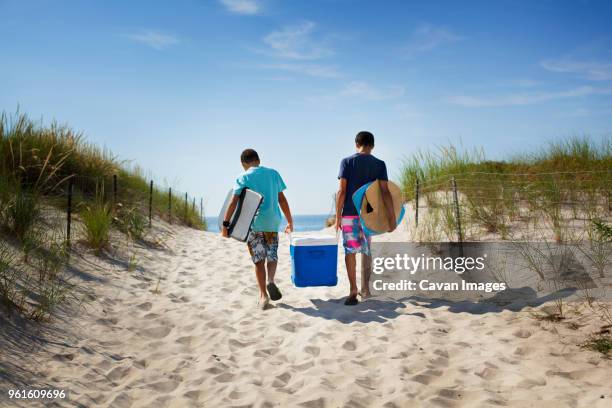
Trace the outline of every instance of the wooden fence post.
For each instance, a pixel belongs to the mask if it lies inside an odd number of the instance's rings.
[[[172,189],[173,188],[169,187],[168,198],[168,220],[171,225],[172,222]]]
[[[69,249],[71,245],[71,225],[72,207],[73,185],[73,178],[70,177],[68,186],[67,209],[67,217],[66,238],[66,242]]]
[[[188,212],[188,193],[185,193],[185,197],[184,212],[184,218],[185,222],[187,220]]]
[[[458,241],[460,245],[461,256],[463,256],[463,236],[461,227],[460,212],[459,204],[458,199],[457,186],[456,181],[454,175],[451,180],[452,187],[453,193],[453,197],[455,210],[455,214],[457,230],[457,235]]]
[[[150,180],[149,199],[148,218],[149,216],[149,228],[153,227],[152,226],[152,210],[153,190],[153,180]]]
[[[195,197],[193,197],[192,202],[192,212],[196,213],[195,212]]]
[[[415,196],[415,226],[418,227],[419,215],[419,183],[418,174],[416,177]]]
[[[200,219],[203,220],[203,199],[201,196],[200,205]]]
[[[113,174],[113,206],[116,207],[117,203],[117,175],[115,174]]]

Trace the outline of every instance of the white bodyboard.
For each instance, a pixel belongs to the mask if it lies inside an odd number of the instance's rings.
[[[263,200],[263,196],[255,191],[247,189],[243,189],[236,209],[230,219],[229,236],[235,239],[244,242],[246,241],[251,228],[252,223],[256,215]],[[222,229],[222,224],[225,213],[234,195],[231,189],[226,198],[218,218],[219,228]]]

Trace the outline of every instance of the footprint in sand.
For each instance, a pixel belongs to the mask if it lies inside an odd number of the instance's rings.
[[[546,379],[542,378],[543,379],[526,379],[521,381],[517,386],[517,388],[522,389],[530,389],[534,387],[545,386],[547,383]]]
[[[149,311],[152,307],[152,303],[150,302],[145,302],[138,305],[136,306],[140,309],[144,311]]]
[[[461,390],[457,390],[448,388],[443,388],[439,390],[437,394],[441,397],[449,399],[454,400],[460,399],[462,396]]]
[[[429,369],[424,372],[420,374],[415,375],[412,379],[412,380],[420,383],[426,385],[430,384],[434,379],[434,378],[438,377],[442,375],[442,371]]]
[[[141,359],[139,360],[135,360],[134,363],[134,367],[141,369],[143,369],[147,367],[148,365],[148,361],[145,359]]]
[[[234,377],[236,377],[232,374],[227,372],[214,377],[214,380],[217,382],[225,383],[233,381]]]
[[[93,349],[91,347],[87,346],[81,346],[80,349],[81,352],[91,355],[95,353]]]
[[[298,406],[306,408],[323,408],[327,406],[327,402],[326,402],[325,398],[321,397],[316,399],[305,401],[298,404]]]
[[[195,336],[185,336],[177,339],[176,342],[185,346],[189,346],[192,344],[194,337]]]
[[[190,390],[192,391],[188,391],[183,394],[184,397],[190,400],[198,400],[200,396],[202,393],[202,391],[198,390]]]
[[[516,337],[523,338],[527,338],[531,336],[531,332],[525,329],[520,329],[516,331],[512,334]]]
[[[165,381],[161,381],[150,384],[147,385],[147,387],[161,393],[169,393],[173,391],[177,388],[180,383],[179,381],[171,380],[167,380]]]
[[[247,393],[246,392],[242,392],[235,390],[234,390],[229,393],[229,398],[232,399],[240,399],[244,397]]]
[[[289,323],[285,323],[279,326],[277,326],[281,329],[292,333],[296,331],[296,326],[294,323],[288,322]]]
[[[492,364],[486,364],[486,367],[485,367],[480,370],[475,371],[474,374],[486,380],[490,380],[494,378],[498,375],[499,370],[498,370],[497,366],[496,366]]]
[[[101,318],[96,320],[96,323],[102,325],[108,326],[109,325],[115,325],[118,323],[118,319],[116,318]]]
[[[289,372],[285,372],[281,374],[277,376],[276,375],[276,379],[285,383],[286,385],[291,378],[292,377],[290,373]]]
[[[178,298],[172,298],[171,301],[175,303],[186,303],[190,301],[190,299],[186,296],[182,296]]]
[[[122,392],[114,398],[115,399],[111,402],[109,406],[114,407],[122,408],[125,407],[129,407],[133,404],[133,400],[129,395],[124,392]]]
[[[313,361],[308,361],[308,362],[291,366],[291,368],[297,371],[305,371],[315,366]]]
[[[114,368],[107,373],[106,376],[109,380],[113,381],[117,381],[122,379],[128,375],[132,370],[132,368],[127,366],[120,366]]]
[[[342,348],[349,351],[353,351],[356,350],[356,343],[352,341],[346,341],[342,346]]]
[[[266,349],[259,349],[255,351],[253,355],[256,357],[260,357],[265,358],[269,357],[279,351],[278,350],[278,349],[273,348],[270,348]]]
[[[513,354],[520,356],[524,356],[529,354],[534,350],[530,347],[524,346],[520,346],[515,349]]]
[[[448,358],[448,353],[443,350],[439,349],[434,351],[434,354],[438,357],[429,360],[433,367],[445,367],[449,365]]]
[[[219,367],[213,366],[204,370],[206,373],[213,374],[213,375],[220,374],[225,372],[225,369]]]
[[[55,354],[53,357],[54,360],[61,362],[73,361],[75,356],[76,355],[69,353],[65,354]]]
[[[358,377],[355,381],[356,384],[363,388],[370,390],[375,390],[376,388],[374,381],[369,377],[365,376],[367,377]]]
[[[315,346],[306,346],[304,349],[305,352],[315,357],[319,356],[320,352],[320,348]]]
[[[157,327],[149,328],[141,330],[140,333],[142,336],[156,339],[160,339],[165,337],[169,334],[172,329],[172,327],[168,326],[159,326]]]
[[[253,342],[242,342],[238,340],[234,339],[230,339],[228,342],[229,347],[230,345],[230,350],[234,351],[242,349],[250,346],[255,343]]]

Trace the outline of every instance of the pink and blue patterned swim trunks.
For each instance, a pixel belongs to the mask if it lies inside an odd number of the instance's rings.
[[[367,236],[364,232],[359,219],[359,216],[343,216],[341,220],[341,227],[343,238],[343,245],[346,254],[362,253],[370,257],[370,249],[371,237]]]

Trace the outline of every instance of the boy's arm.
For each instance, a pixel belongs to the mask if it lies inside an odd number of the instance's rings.
[[[283,192],[279,192],[278,195],[278,199],[279,205],[283,213],[287,220],[288,225],[287,226],[285,230],[286,234],[287,233],[293,232],[293,221],[290,209],[289,204]]]
[[[240,197],[239,195],[233,195],[232,199],[224,215],[223,221],[230,221],[230,219],[236,208]],[[223,237],[229,237],[229,232],[227,227],[223,226],[221,232]]]
[[[388,222],[390,227],[388,231],[389,233],[396,229],[396,219],[395,214],[392,197],[388,187],[388,181],[379,180],[383,201],[384,205],[385,205]]]
[[[342,213],[345,201],[347,188],[347,178],[339,178],[339,189],[336,195],[336,206],[335,229],[336,231],[341,228],[341,223]]]

